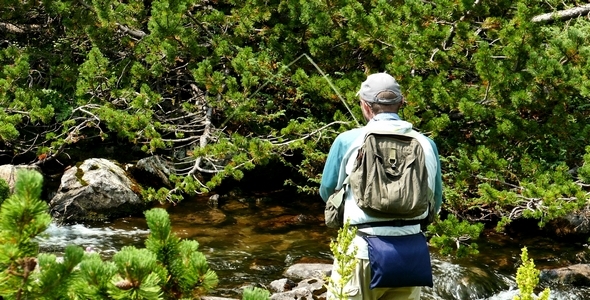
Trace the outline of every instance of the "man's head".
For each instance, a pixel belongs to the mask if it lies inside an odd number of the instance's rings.
[[[361,88],[357,93],[361,101],[361,106],[363,109],[363,114],[368,121],[370,119],[375,115],[382,112],[393,112],[397,113],[400,107],[404,102],[400,86],[392,76],[386,73],[376,73],[368,76],[366,80],[361,84]]]

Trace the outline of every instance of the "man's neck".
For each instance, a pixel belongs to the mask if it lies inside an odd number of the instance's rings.
[[[373,117],[371,120],[379,121],[384,120],[401,120],[400,116],[397,113],[393,112],[384,112],[373,116]]]

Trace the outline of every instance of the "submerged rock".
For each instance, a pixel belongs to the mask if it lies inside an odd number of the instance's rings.
[[[278,232],[282,232],[290,230],[292,227],[310,224],[316,224],[321,222],[317,218],[311,215],[301,214],[296,215],[285,215],[277,217],[264,221],[263,221],[256,225],[256,230],[260,232],[269,232],[273,233]]]
[[[576,286],[590,286],[590,264],[576,264],[570,266],[554,269],[545,269],[540,272],[540,281],[552,282],[562,284],[568,284]]]

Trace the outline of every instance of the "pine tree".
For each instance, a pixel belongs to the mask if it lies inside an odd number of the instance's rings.
[[[47,204],[39,199],[42,187],[42,176],[37,172],[18,171],[14,192],[10,197],[3,202],[0,211],[0,295],[7,298],[18,299],[27,299],[26,295],[31,291],[35,292],[37,285],[34,274],[38,263],[36,257],[38,253],[38,244],[34,241],[35,237],[47,229],[51,221],[50,217],[47,213]]]
[[[67,246],[61,260],[52,254],[39,253],[39,248],[34,238],[45,230],[51,222],[46,203],[40,200],[42,181],[42,176],[38,172],[25,170],[18,173],[14,193],[0,207],[0,296],[4,299],[142,299],[196,299],[216,287],[218,280],[217,275],[209,267],[205,256],[200,252],[196,241],[181,240],[171,232],[169,217],[164,209],[156,209],[145,212],[151,233],[146,242],[146,248],[140,249],[128,246],[124,247],[112,257],[112,261],[104,261],[97,253],[85,252],[80,246]]]

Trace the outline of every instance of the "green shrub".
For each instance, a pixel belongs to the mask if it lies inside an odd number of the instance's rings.
[[[112,261],[103,261],[98,254],[85,252],[80,246],[67,246],[62,260],[58,260],[56,256],[38,252],[38,246],[34,238],[46,230],[51,221],[46,203],[40,200],[43,179],[39,173],[34,171],[18,171],[15,192],[0,207],[0,271],[0,298],[7,299],[175,299],[191,299],[198,298],[217,286],[218,280],[216,273],[209,268],[205,256],[199,251],[197,241],[181,240],[172,233],[168,213],[162,209],[153,209],[146,212],[146,217],[151,233],[146,241],[146,248],[142,249],[126,246],[113,256]]]

